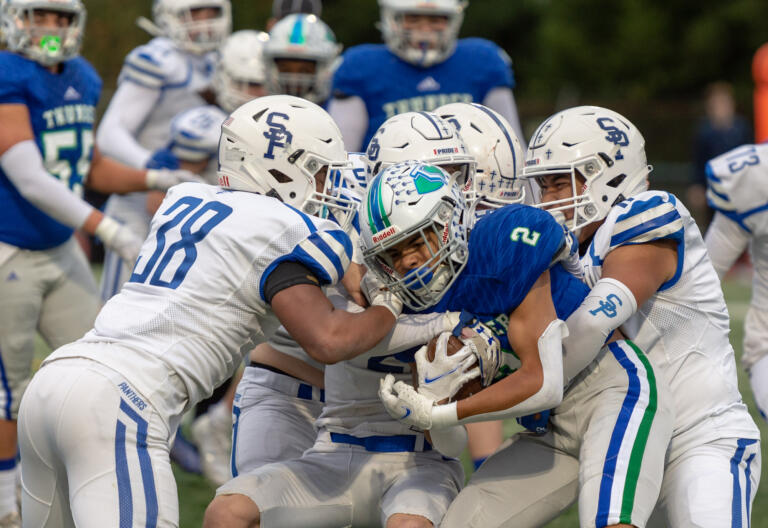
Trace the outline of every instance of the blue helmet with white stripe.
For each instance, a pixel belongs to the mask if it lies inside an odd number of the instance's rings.
[[[456,127],[476,162],[475,175],[466,193],[468,205],[473,216],[481,216],[488,212],[513,203],[533,203],[533,194],[529,181],[521,179],[524,160],[524,154],[517,135],[509,123],[498,113],[482,105],[474,103],[452,103],[436,108],[435,113]]]
[[[562,111],[546,119],[537,129],[529,143],[523,177],[536,179],[554,175],[570,174],[572,193],[570,197],[540,204],[575,233],[588,224],[603,220],[614,205],[648,188],[648,175],[653,168],[647,164],[644,138],[633,124],[620,114],[604,108],[593,106],[581,106]]]
[[[388,167],[371,181],[360,210],[361,244],[366,264],[404,304],[417,311],[436,305],[466,265],[468,254],[467,236],[463,221],[466,206],[463,195],[457,183],[441,168],[415,161],[409,161]],[[394,247],[412,238],[419,237],[430,251],[431,259],[402,276],[395,269],[392,253]]]

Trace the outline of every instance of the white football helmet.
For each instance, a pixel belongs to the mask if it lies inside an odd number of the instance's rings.
[[[227,38],[221,49],[221,56],[214,75],[212,83],[218,105],[227,112],[232,112],[238,107],[254,98],[248,91],[249,85],[266,85],[266,75],[263,57],[263,46],[269,38],[267,33],[251,30],[242,30],[234,33]]]
[[[232,21],[230,0],[154,0],[153,7],[153,16],[154,22],[163,35],[171,39],[179,48],[194,54],[201,54],[218,49],[224,40],[231,32]],[[213,18],[202,20],[194,20],[192,13],[195,9],[212,8],[217,10],[218,15]]]
[[[426,67],[445,61],[454,51],[467,2],[460,0],[379,0],[381,22],[379,26],[387,47],[396,55],[405,61],[421,67]],[[409,31],[404,28],[403,18],[406,13],[447,17],[447,27],[440,32]]]
[[[426,309],[438,303],[466,265],[468,254],[468,243],[463,221],[465,210],[464,198],[458,186],[447,173],[437,166],[411,161],[390,166],[375,177],[370,183],[360,211],[361,243],[366,264],[404,304],[417,311]],[[418,234],[431,253],[431,258],[420,266],[410,270],[404,275],[397,272],[391,254],[392,248]]]
[[[327,25],[314,15],[300,14],[291,14],[276,23],[270,32],[268,41],[264,47],[264,58],[266,66],[267,82],[270,94],[289,94],[305,98],[316,103],[323,103],[328,97],[330,93],[333,65],[337,59],[342,47],[336,40],[335,35]],[[289,73],[280,71],[277,62],[282,59],[305,61],[315,63],[314,73]]]
[[[349,165],[341,134],[336,124],[327,112],[315,104],[297,97],[284,95],[262,97],[251,101],[238,108],[223,123],[219,151],[219,185],[225,188],[259,193],[276,198],[309,214],[325,218],[333,217],[345,230],[352,220],[357,204],[354,200],[342,194],[341,190],[333,185],[333,171],[344,171]]]
[[[51,66],[79,55],[85,28],[86,10],[81,0],[0,0],[0,32],[9,50],[19,53],[44,66]],[[69,27],[63,28],[36,27],[35,23],[34,10],[58,12],[69,19]]]
[[[212,105],[208,105],[187,110],[174,117],[171,123],[171,140],[169,148],[179,160],[194,162],[217,156],[222,123],[228,116],[217,107]]]
[[[571,178],[572,197],[539,204],[554,214],[557,219],[576,233],[585,225],[604,219],[614,205],[648,188],[648,175],[652,169],[647,163],[644,147],[645,141],[637,128],[620,114],[604,108],[592,106],[582,106],[565,110],[546,119],[538,128],[529,143],[523,177],[528,178],[539,178],[551,175],[569,174]],[[569,210],[572,218],[567,219]]]
[[[533,198],[529,181],[521,179],[524,160],[524,153],[516,133],[505,119],[498,113],[482,105],[474,103],[453,103],[437,108],[434,112],[453,125],[458,131],[476,162],[475,175],[467,192],[467,203],[472,216],[481,216],[485,213],[513,203],[533,203]]]
[[[409,160],[415,160],[420,162],[439,166],[447,171],[464,190],[469,189],[475,170],[475,161],[461,137],[452,124],[440,118],[437,114],[429,112],[407,112],[391,117],[381,125],[369,142],[365,155],[368,177],[372,178],[389,166]]]

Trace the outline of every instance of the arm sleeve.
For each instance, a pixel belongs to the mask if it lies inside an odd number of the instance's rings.
[[[313,285],[319,287],[319,281],[311,270],[299,262],[284,261],[274,268],[265,281],[264,292],[265,299],[270,305],[274,296],[281,291],[292,286],[303,284]]]
[[[75,229],[80,228],[93,210],[91,206],[71,192],[67,186],[56,178],[48,173],[44,166],[41,154],[35,142],[31,140],[26,140],[18,143],[6,151],[0,159],[0,166],[16,189],[25,199],[56,220]]]
[[[343,98],[331,98],[328,109],[329,113],[338,125],[343,137],[347,152],[358,152],[364,147],[362,144],[368,125],[368,113],[364,102],[359,96],[350,96]]]
[[[722,279],[746,248],[749,241],[749,234],[736,223],[719,212],[715,212],[714,217],[706,233],[705,242],[709,256],[718,275]]]
[[[500,86],[490,90],[483,100],[483,104],[502,115],[508,121],[515,131],[525,151],[527,144],[521,125],[512,89],[506,86]]]
[[[563,340],[564,356],[563,362],[564,378],[566,385],[580,372],[592,362],[614,331],[631,317],[637,309],[637,303],[631,291],[621,282],[612,278],[603,278],[597,282],[581,305],[566,320],[570,335]]]
[[[121,82],[108,107],[97,132],[97,143],[100,149],[104,154],[132,167],[144,168],[153,153],[138,143],[136,136],[160,97],[160,89],[149,87],[132,82]]]

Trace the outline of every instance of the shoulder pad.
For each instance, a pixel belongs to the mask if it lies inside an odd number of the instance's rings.
[[[507,86],[514,87],[514,82],[512,70],[512,61],[508,54],[504,50],[494,43],[485,39],[472,37],[459,40],[457,46],[457,51],[459,51],[472,62],[473,68],[477,68],[485,77],[492,87],[499,86]]]
[[[609,246],[611,250],[626,244],[640,244],[668,238],[682,241],[684,232],[683,227],[683,221],[677,206],[677,201],[673,194],[657,191],[646,191],[622,202],[614,207],[609,214],[604,224],[610,231],[610,239]]]
[[[27,104],[27,87],[34,70],[34,63],[12,52],[6,51],[0,51],[0,69],[3,73],[3,78],[0,84],[0,104],[13,103]]]
[[[146,87],[159,89],[168,84],[172,84],[183,80],[188,68],[187,59],[182,52],[175,48],[169,40],[162,38],[157,38],[144,45],[136,48],[128,54],[118,81],[128,80]]]
[[[742,219],[751,214],[755,209],[763,207],[768,203],[768,144],[745,145],[732,150],[709,161],[706,167],[707,179],[707,199],[712,208],[722,212],[729,216],[736,215]]]
[[[377,69],[381,67],[389,52],[384,45],[365,44],[352,47],[346,50],[340,58],[340,62],[335,70],[333,80],[333,93],[340,92],[340,95],[360,95],[364,90],[365,85],[375,74]]]

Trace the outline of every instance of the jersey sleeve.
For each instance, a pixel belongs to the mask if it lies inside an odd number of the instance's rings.
[[[296,244],[290,252],[277,256],[265,270],[261,277],[259,290],[262,300],[266,301],[264,289],[267,278],[278,265],[284,262],[296,262],[301,264],[311,271],[321,285],[331,285],[340,281],[351,261],[353,250],[352,243],[348,235],[342,229],[318,229],[312,224],[312,220],[306,219],[307,225],[310,229],[310,234]]]
[[[375,48],[369,45],[351,47],[342,55],[341,60],[333,75],[332,94],[335,98],[342,99],[352,96],[357,96],[365,101],[367,92],[366,87],[374,77],[374,70],[379,62]]]
[[[161,40],[156,39],[145,45],[140,46],[131,51],[126,58],[119,77],[118,82],[128,81],[133,82],[147,88],[160,89],[171,82],[171,78],[179,68],[179,56],[172,47]]]
[[[0,52],[0,71],[4,71],[2,82],[0,82],[0,104],[27,104],[27,97],[26,82],[28,69],[26,63],[16,59],[11,52]]]
[[[739,225],[743,229],[752,234],[756,226],[765,222],[755,222],[755,216],[768,210],[768,145],[743,145],[709,161],[706,166],[707,186],[707,199],[710,206]]]
[[[504,50],[494,43],[484,39],[476,38],[465,39],[466,44],[470,49],[470,55],[476,68],[479,67],[483,75],[486,86],[486,92],[498,87],[504,87],[515,88],[515,83],[511,58]]]
[[[677,208],[677,200],[673,195],[663,192],[652,191],[640,194],[616,206],[617,213],[609,215],[605,222],[610,226],[609,252],[624,245],[642,244],[663,240],[673,240],[677,245],[678,262],[677,270],[673,278],[661,286],[660,291],[675,285],[682,272],[684,253],[684,225],[682,217]]]

